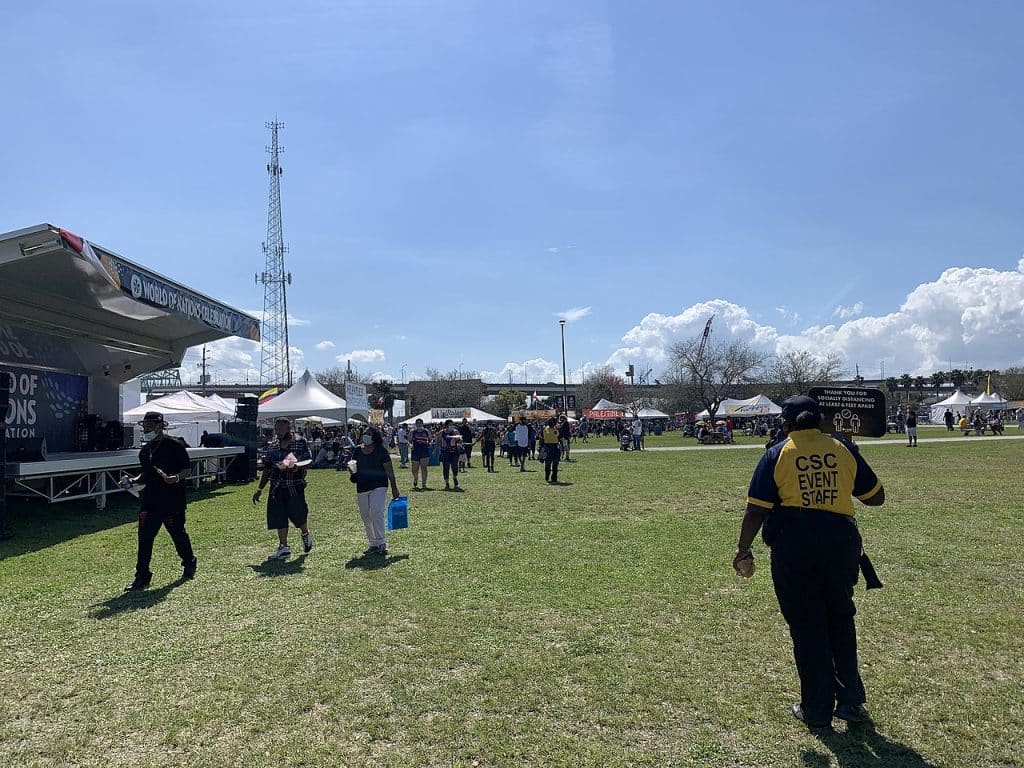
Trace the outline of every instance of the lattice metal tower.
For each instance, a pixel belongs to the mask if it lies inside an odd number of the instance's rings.
[[[280,188],[281,167],[279,157],[284,150],[279,144],[279,130],[285,126],[276,121],[266,123],[266,127],[271,130],[272,142],[266,151],[272,156],[266,167],[270,178],[267,237],[263,245],[265,260],[265,271],[256,275],[256,283],[265,286],[262,330],[261,370],[260,383],[267,386],[282,385],[291,386],[292,380],[289,351],[286,286],[291,283],[291,274],[285,271],[284,257],[288,250],[283,241],[283,233]]]

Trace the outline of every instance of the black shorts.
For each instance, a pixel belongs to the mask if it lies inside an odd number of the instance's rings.
[[[271,492],[267,504],[267,530],[287,529],[289,521],[296,527],[300,528],[307,523],[308,515],[308,508],[304,493],[304,488],[288,488],[282,487]]]

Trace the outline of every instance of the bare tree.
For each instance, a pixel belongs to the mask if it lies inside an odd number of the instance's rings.
[[[713,419],[721,401],[732,396],[739,388],[756,380],[767,357],[766,353],[745,341],[737,340],[716,344],[706,344],[701,355],[702,337],[693,338],[675,343],[670,349],[671,373],[668,379],[678,387],[677,397],[681,393],[692,403],[707,409]]]
[[[1024,399],[1024,367],[1011,367],[1000,373],[993,375],[993,387],[1001,396],[1007,400],[1019,400]]]
[[[793,394],[804,394],[812,387],[833,383],[841,377],[843,370],[842,360],[837,353],[827,353],[824,358],[819,358],[807,350],[786,352],[773,358],[767,368],[763,384],[764,394],[778,402]]]
[[[339,366],[335,366],[313,374],[317,381],[327,389],[340,397],[344,398],[344,387],[346,382],[362,383],[368,385],[373,383],[370,376],[359,373],[357,367],[353,366],[350,371]]]
[[[586,376],[583,381],[577,388],[577,405],[580,410],[592,408],[594,404],[603,398],[620,404],[627,395],[627,382],[613,370],[611,366],[606,365],[596,369]]]

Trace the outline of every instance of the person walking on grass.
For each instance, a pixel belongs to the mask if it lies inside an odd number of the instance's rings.
[[[350,461],[350,479],[356,486],[358,508],[363,523],[368,544],[364,554],[386,556],[389,552],[385,536],[387,510],[386,489],[390,485],[393,499],[400,495],[390,454],[384,446],[381,432],[375,427],[370,427],[363,431],[360,445],[354,453],[354,468]]]
[[[473,429],[468,422],[467,418],[463,418],[461,423],[457,429],[462,439],[462,443],[465,454],[466,463],[465,465],[467,469],[472,467],[471,461],[472,449],[475,439]]]
[[[412,464],[413,490],[416,491],[420,489],[427,490],[427,478],[431,447],[433,440],[431,432],[424,427],[424,421],[418,417],[415,422],[415,427],[412,431],[410,437],[412,448]],[[419,479],[422,484],[417,484]]]
[[[867,580],[874,573],[862,559],[862,541],[854,520],[853,496],[868,506],[881,506],[885,499],[884,488],[853,442],[821,432],[821,410],[816,400],[805,396],[792,396],[782,403],[783,428],[788,438],[768,449],[759,461],[750,484],[733,567],[742,576],[753,575],[751,544],[763,525],[763,540],[771,550],[771,574],[779,606],[790,630],[800,686],[801,701],[792,705],[792,714],[816,732],[830,730],[833,716],[853,723],[866,719],[864,687],[858,669],[853,588],[863,563]]]
[[[558,484],[558,469],[561,456],[561,450],[558,426],[558,422],[555,417],[550,417],[546,423],[541,436],[541,450],[544,467],[545,481],[550,484]]]
[[[139,496],[140,502],[137,560],[134,580],[124,588],[126,592],[146,590],[152,579],[150,568],[154,541],[161,527],[165,527],[170,535],[183,567],[182,580],[193,579],[198,565],[185,527],[187,506],[185,480],[190,475],[190,461],[183,442],[166,434],[166,423],[160,412],[147,412],[141,422],[146,442],[139,452],[140,474],[130,480],[134,483],[142,482],[143,486]]]
[[[518,456],[516,434],[516,430],[513,426],[506,427],[503,439],[503,444],[509,463],[510,468],[514,466]]]
[[[917,447],[917,413],[915,409],[910,409],[907,416],[905,425],[908,442],[906,447]]]
[[[491,424],[487,424],[483,429],[478,439],[481,444],[481,450],[483,463],[485,468],[488,473],[495,473],[494,465],[495,455],[498,437],[496,428]]]
[[[530,440],[530,428],[525,417],[520,417],[519,423],[516,426],[514,432],[516,443],[516,447],[515,454],[519,464],[520,472],[526,472],[525,465],[526,460],[529,454]]]
[[[569,461],[570,444],[572,435],[571,426],[566,416],[563,414],[558,417],[557,426],[561,456],[562,460]]]
[[[268,530],[277,530],[279,543],[277,549],[269,555],[268,560],[287,560],[292,554],[288,544],[289,522],[300,529],[304,553],[309,553],[314,545],[308,525],[308,507],[305,496],[307,467],[311,462],[311,452],[306,439],[293,433],[290,420],[279,416],[274,425],[275,437],[267,447],[259,486],[252,498],[254,506],[259,503],[263,490],[269,482],[270,486],[266,510]]]
[[[400,460],[400,468],[406,468],[408,464],[409,452],[409,440],[408,431],[404,424],[400,424],[395,433],[395,438],[399,452]]]
[[[441,450],[440,455],[445,483],[445,490],[452,490],[449,480],[454,481],[454,490],[461,490],[458,482],[459,464],[460,457],[464,455],[461,436],[451,420],[445,420],[444,429],[440,439]]]

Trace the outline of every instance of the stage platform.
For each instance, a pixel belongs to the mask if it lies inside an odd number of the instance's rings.
[[[18,496],[45,500],[50,503],[55,503],[93,498],[100,509],[105,508],[107,495],[126,492],[118,484],[121,473],[139,469],[138,449],[106,452],[50,454],[46,461],[6,463],[6,475],[11,485],[6,492],[8,497]],[[220,448],[187,448],[192,470],[188,481],[197,489],[204,478],[224,481],[228,465],[233,458],[244,454],[244,447],[235,446]]]

